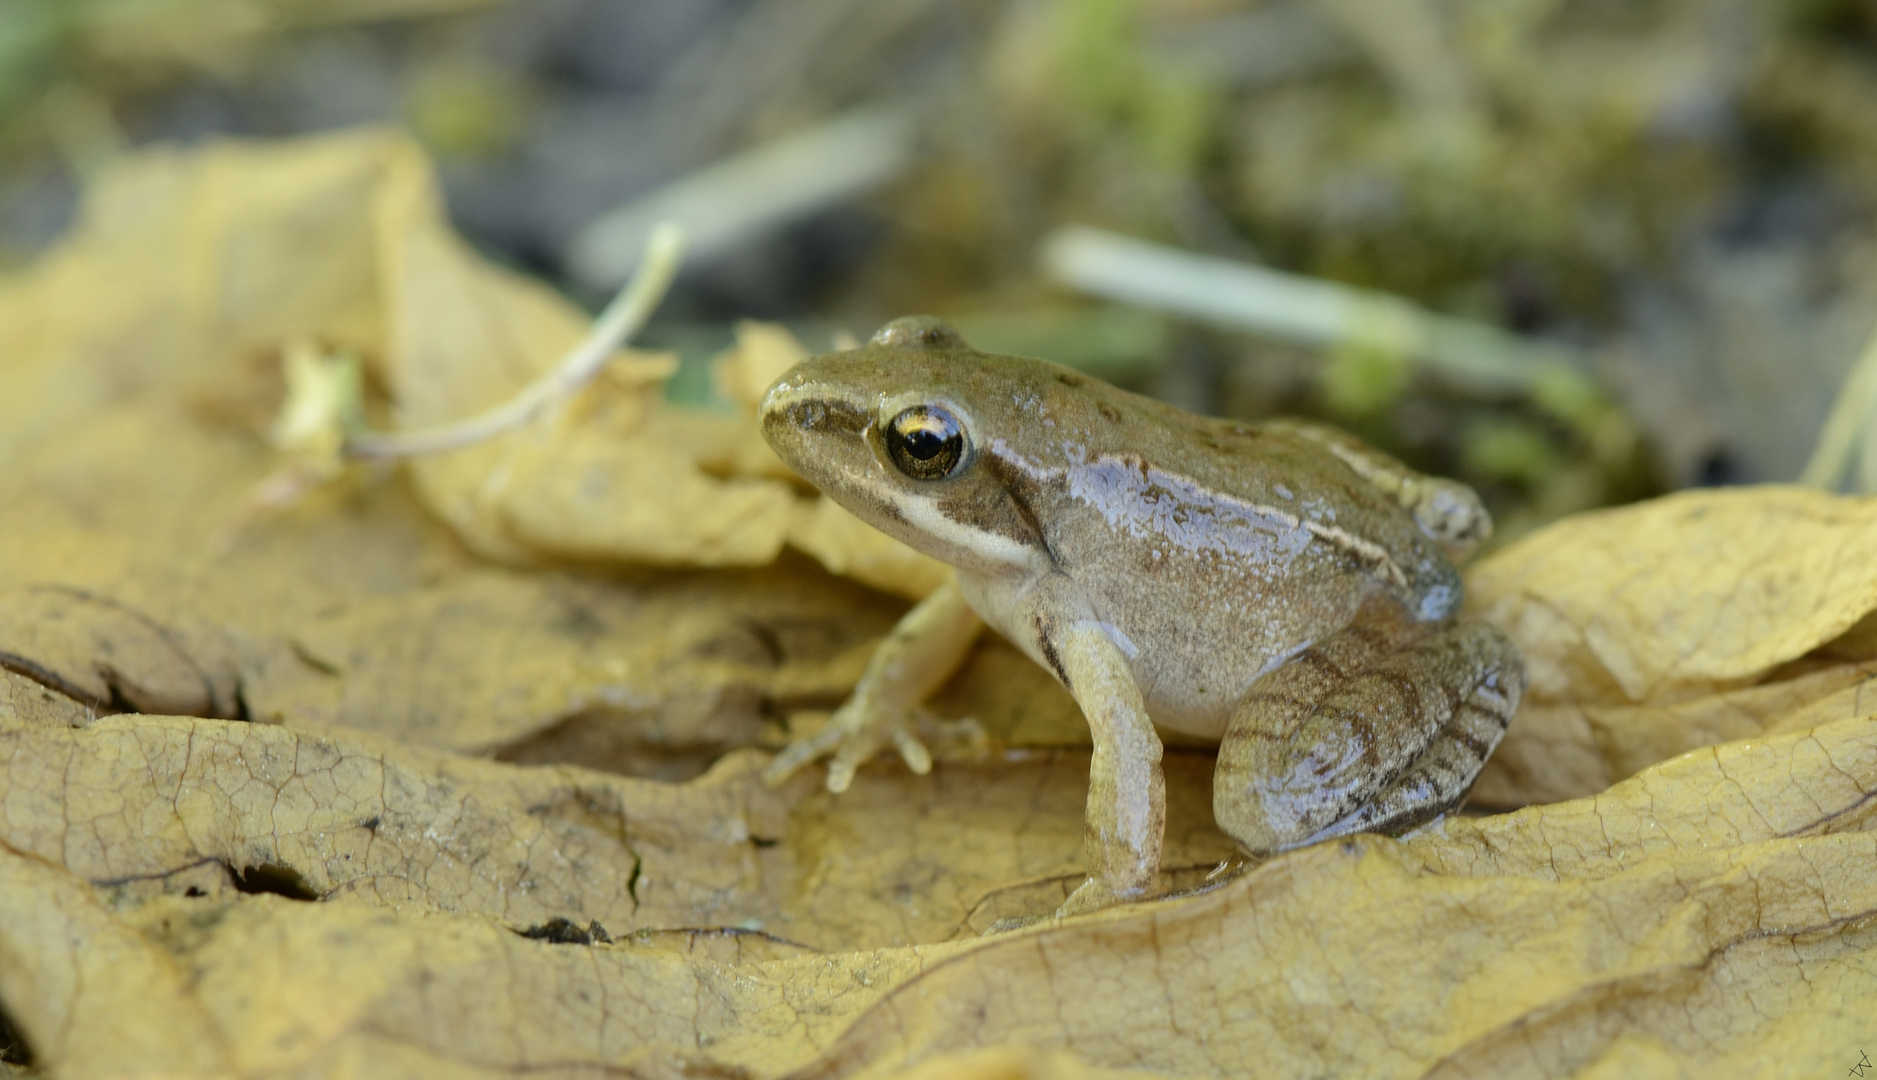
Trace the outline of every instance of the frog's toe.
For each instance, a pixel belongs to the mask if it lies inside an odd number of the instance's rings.
[[[913,772],[922,776],[930,771],[932,760],[929,752],[915,732],[908,716],[881,716],[868,723],[855,724],[852,731],[844,732],[829,767],[828,789],[837,794],[848,789],[859,766],[871,758],[890,742]]]
[[[830,752],[839,744],[842,734],[832,723],[813,735],[790,743],[760,774],[760,779],[767,787],[774,788],[779,787],[805,766]]]
[[[911,771],[918,775],[927,775],[933,766],[931,753],[915,733],[907,726],[894,731],[892,736],[896,749]]]
[[[866,734],[858,734],[842,741],[829,764],[826,789],[835,794],[843,793],[849,788],[860,764],[871,758],[880,749],[880,739]]]
[[[857,763],[850,761],[835,760],[830,762],[826,780],[826,788],[830,793],[838,795],[848,790],[857,771]]]

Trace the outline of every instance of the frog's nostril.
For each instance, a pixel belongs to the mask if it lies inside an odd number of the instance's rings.
[[[824,404],[818,401],[803,401],[788,406],[786,414],[789,423],[800,430],[815,430],[825,423],[827,416],[827,410]]]

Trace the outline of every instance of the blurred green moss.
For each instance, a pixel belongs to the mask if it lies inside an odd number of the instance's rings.
[[[469,62],[460,58],[432,62],[416,70],[405,98],[405,115],[412,132],[434,152],[444,157],[479,158],[496,155],[513,147],[521,135],[528,116],[529,89],[508,70],[491,65]]]

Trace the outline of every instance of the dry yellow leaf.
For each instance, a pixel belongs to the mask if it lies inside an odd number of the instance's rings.
[[[656,751],[710,758],[753,739],[776,709],[832,705],[852,686],[872,644],[898,617],[898,604],[856,586],[837,584],[801,561],[733,575],[527,573],[478,564],[392,480],[367,481],[322,495],[284,516],[257,521],[221,552],[214,536],[267,466],[265,445],[161,401],[144,401],[71,425],[71,443],[13,462],[0,481],[8,527],[0,530],[0,658],[97,706],[369,728],[435,746],[542,759],[539,741],[589,727],[618,731],[606,761],[618,764]]]
[[[722,480],[709,475],[643,423],[646,414],[661,409],[661,384],[673,368],[663,358],[642,358],[635,379],[615,361],[614,378],[586,394],[608,397],[609,422],[538,424],[469,448],[415,460],[411,472],[426,502],[483,555],[524,564],[541,554],[674,565],[763,565],[773,560],[784,542],[794,495],[789,485],[770,479]],[[372,211],[387,327],[383,367],[403,426],[422,427],[461,419],[502,402],[553,365],[586,332],[585,316],[543,287],[485,263],[448,230],[426,161],[407,143],[385,158],[380,188],[360,212]]]
[[[228,531],[273,460],[262,438],[280,401],[279,351],[287,341],[316,340],[381,362],[401,348],[421,358],[481,331],[521,334],[525,341],[480,339],[455,358],[514,375],[506,363],[545,362],[583,323],[565,302],[473,258],[434,218],[422,158],[402,139],[354,134],[281,145],[238,144],[134,158],[90,197],[82,229],[32,272],[0,283],[0,521],[0,661],[98,707],[365,728],[440,747],[550,762],[563,756],[660,775],[691,775],[792,708],[831,706],[843,696],[900,606],[860,588],[833,587],[799,560],[741,576],[525,573],[488,567],[436,524],[400,477],[368,469],[290,511]],[[727,561],[772,562],[800,498],[780,483],[709,479],[655,436],[622,454],[606,439],[646,427],[668,360],[621,359],[551,426],[570,451],[544,462],[534,442],[518,436],[508,464],[539,475],[496,506],[500,537],[589,558],[618,543],[693,564],[716,543],[768,532],[760,550],[720,550]],[[696,506],[614,495],[632,477],[676,460],[659,491],[692,493]],[[542,523],[572,504],[589,512],[554,531]],[[675,533],[660,522],[682,513],[701,529]],[[468,397],[431,402],[438,411],[486,403]],[[438,396],[457,384],[423,384]]]
[[[1554,524],[1476,564],[1468,573],[1469,605],[1513,632],[1525,652],[1535,699],[1587,702],[1671,702],[1747,684],[1843,634],[1877,607],[1877,500],[1838,496],[1808,489],[1766,487],[1694,490],[1636,505],[1580,515]]]
[[[950,578],[951,568],[902,544],[864,522],[825,496],[799,504],[789,529],[788,540],[793,547],[816,558],[829,571],[911,599],[923,599]]]
[[[199,1077],[208,1080],[229,1075],[222,1034],[190,989],[188,977],[175,960],[131,926],[114,917],[85,882],[50,863],[0,848],[0,996],[19,1027],[29,1033],[36,1060],[54,1076]],[[98,1022],[105,1017],[118,1018],[105,1027]]]
[[[560,426],[553,441],[511,447],[494,469],[499,479],[485,480],[481,492],[505,536],[524,545],[530,552],[559,559],[606,560],[627,556],[637,563],[674,566],[760,566],[773,562],[783,547],[797,498],[787,486],[772,480],[711,479],[677,448],[653,434],[622,438],[588,424]]]
[[[743,319],[735,325],[735,346],[719,357],[713,366],[713,377],[721,394],[738,405],[746,415],[754,416],[762,398],[770,386],[791,367],[808,357],[809,351],[786,328],[776,324]]]
[[[1495,817],[1447,817],[1402,838],[1354,837],[1215,875],[1234,847],[1210,822],[1210,753],[1170,750],[1166,898],[984,937],[994,923],[1051,912],[1080,875],[1087,732],[1069,696],[1009,645],[989,640],[935,701],[939,713],[978,721],[934,734],[940,765],[925,778],[883,759],[836,798],[809,775],[771,792],[756,777],[787,716],[837,703],[903,605],[776,549],[784,538],[844,573],[915,595],[920,568],[762,469],[748,421],[665,411],[650,394],[669,365],[628,357],[547,425],[425,466],[412,483],[368,471],[216,543],[270,458],[259,435],[280,395],[272,360],[292,333],[362,350],[406,409],[444,420],[487,404],[550,360],[581,326],[562,301],[475,260],[441,226],[413,151],[384,136],[142,159],[93,202],[85,230],[42,268],[0,288],[0,374],[37,398],[0,406],[0,1008],[51,1077],[675,1076],[997,1078],[1837,1075],[1867,1050],[1877,1006],[1877,706],[1871,504],[1776,489],[1699,493],[1571,521],[1485,560],[1471,575],[1473,603],[1517,632],[1540,679],[1480,790],[1499,803],[1560,800]],[[719,371],[744,402],[796,348],[778,328],[749,325]],[[678,537],[739,571],[542,569],[547,556],[682,561]],[[673,531],[627,494],[674,461],[669,504],[695,520]],[[516,559],[490,566],[463,545]]]
[[[6,357],[8,393],[0,396],[0,462],[67,436],[69,426],[117,404],[156,392],[176,399],[208,379],[225,379],[228,360],[305,335],[361,346],[377,342],[381,328],[368,208],[393,139],[353,136],[270,148],[217,145],[190,153],[158,149],[141,154],[87,197],[76,232],[29,273],[0,283],[0,356]]]
[[[1511,806],[1590,795],[1658,760],[1721,741],[1810,726],[1838,713],[1861,711],[1860,688],[1871,670],[1845,665],[1877,656],[1877,501],[1793,488],[1701,490],[1564,520],[1486,558],[1468,571],[1468,606],[1507,629],[1522,647],[1532,679],[1525,701],[1474,792],[1484,805]]]
[[[827,950],[935,941],[983,930],[1000,917],[1058,904],[1078,872],[1086,753],[1049,753],[952,768],[943,776],[911,779],[893,770],[869,771],[846,797],[835,799],[807,777],[778,794],[756,782],[762,755],[733,754],[694,782],[676,785],[564,767],[528,768],[416,750],[359,733],[316,734],[275,726],[184,718],[108,717],[74,726],[36,704],[40,716],[0,717],[0,813],[7,847],[57,861],[110,893],[225,892],[258,867],[282,889],[324,899],[487,914],[524,926],[558,918],[603,924],[615,935],[650,928],[704,925],[759,926],[784,938]],[[1180,787],[1170,809],[1169,882],[1185,881],[1231,855],[1232,846],[1211,826],[1207,755],[1175,755],[1167,768]],[[966,844],[974,859],[943,874],[925,853]],[[22,703],[49,692],[1,671],[0,684]]]
[[[1717,743],[1810,728],[1818,724],[1877,711],[1877,663],[1838,664],[1821,670],[1667,705],[1583,705],[1567,702],[1539,702],[1523,705],[1511,729],[1473,790],[1474,803],[1499,807],[1564,800],[1598,792],[1656,762]]]
[[[1290,853],[1211,891],[985,939],[930,920],[925,944],[903,943],[920,910],[1001,848],[1037,847],[1072,860],[1079,820],[1079,772],[994,769],[940,781],[972,788],[908,831],[899,770],[870,770],[879,791],[858,810],[804,789],[765,798],[747,760],[684,786],[430,757],[222,721],[117,717],[78,730],[45,715],[10,722],[8,792],[55,784],[65,803],[53,814],[8,795],[6,852],[74,876],[35,884],[23,899],[87,952],[93,942],[149,942],[137,964],[167,953],[193,974],[178,1007],[200,1011],[234,1075],[473,1075],[514,1068],[566,1076],[604,1064],[656,1075],[733,1070],[756,1076],[887,1076],[987,1046],[1055,1048],[1057,1057],[1000,1054],[980,1063],[1045,1076],[1124,1068],[1168,1075],[1569,1075],[1646,1059],[1693,1073],[1725,1062],[1732,1075],[1838,1067],[1866,1032],[1877,968],[1877,729],[1868,716],[1676,759],[1592,799],[1479,820],[1448,820],[1397,842],[1368,836]],[[803,903],[798,929],[827,928],[872,909],[823,952],[734,926],[752,912]],[[149,1043],[150,1010],[108,1011],[77,1001],[65,1008],[107,1046]],[[236,892],[227,869],[247,861],[247,882],[297,883],[322,904]],[[119,913],[61,901],[84,877]],[[841,842],[881,814],[896,816],[866,846]],[[45,939],[0,921],[5,948]],[[981,805],[1000,788],[1022,793],[1030,804]],[[44,1038],[37,1012],[15,1014],[29,1040]],[[1061,888],[1027,896],[1031,912],[1056,904]],[[555,943],[543,914],[566,917]],[[634,850],[638,884],[619,880]],[[36,763],[58,747],[59,771]]]
[[[23,451],[110,403],[159,387],[186,396],[220,380],[231,357],[273,352],[290,340],[315,339],[362,352],[391,392],[399,425],[420,426],[462,418],[501,401],[557,360],[586,331],[585,315],[538,284],[485,262],[450,231],[437,201],[428,164],[413,144],[389,134],[306,139],[287,148],[226,145],[203,153],[147,155],[118,170],[88,202],[84,229],[33,273],[0,288],[0,348],[20,359],[0,411],[0,460]],[[419,496],[479,553],[519,564],[556,556],[684,565],[763,565],[773,560],[790,532],[796,495],[753,430],[737,425],[731,477],[712,476],[657,424],[670,358],[629,353],[575,411],[611,413],[605,424],[548,423],[412,465]],[[779,328],[751,327],[751,340],[772,346]]]

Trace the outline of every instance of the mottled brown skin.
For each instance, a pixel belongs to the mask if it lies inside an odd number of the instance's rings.
[[[1491,527],[1470,489],[1415,473],[1340,431],[1293,421],[1246,425],[1196,416],[1044,361],[979,354],[934,319],[890,323],[865,348],[808,359],[771,387],[761,411],[766,438],[786,462],[857,516],[957,569],[957,582],[914,609],[827,731],[788,750],[770,769],[773,780],[832,750],[831,789],[844,789],[855,765],[889,741],[921,772],[930,762],[911,730],[910,714],[959,660],[980,617],[1061,679],[1088,716],[1094,741],[1086,848],[1090,881],[1063,907],[1064,914],[1150,894],[1157,873],[1165,807],[1157,727],[1220,741],[1214,816],[1254,856],[1353,831],[1403,829],[1456,805],[1497,742],[1525,684],[1517,649],[1494,626],[1455,619],[1462,583],[1446,551],[1465,552]],[[904,456],[919,423],[956,436],[930,465]]]

